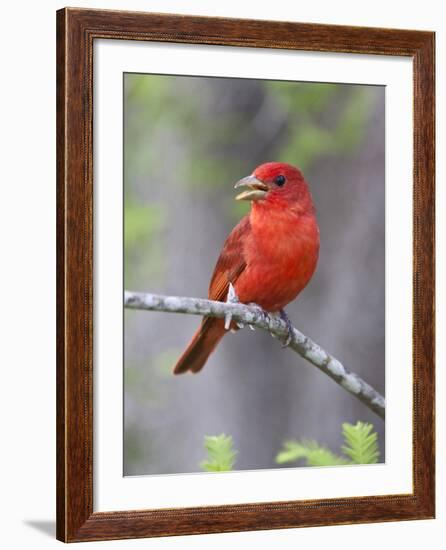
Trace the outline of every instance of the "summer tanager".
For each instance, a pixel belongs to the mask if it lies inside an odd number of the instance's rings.
[[[283,308],[296,297],[309,282],[316,268],[319,251],[319,231],[312,199],[308,186],[301,172],[295,167],[285,163],[271,162],[258,166],[251,175],[242,179],[235,184],[236,188],[247,188],[235,198],[251,202],[251,210],[235,227],[227,238],[217,262],[210,283],[208,296],[211,300],[226,301],[231,282],[240,303],[254,303],[269,312],[279,312],[289,323]],[[200,326],[174,368],[174,375],[189,371],[196,373],[202,369],[210,355],[226,332],[224,320],[205,316]],[[233,321],[230,328],[238,328]]]

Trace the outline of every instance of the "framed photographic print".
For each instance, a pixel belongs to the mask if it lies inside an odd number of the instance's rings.
[[[434,518],[434,34],[430,32],[65,8],[57,12],[57,258],[57,308],[57,537],[66,542]]]

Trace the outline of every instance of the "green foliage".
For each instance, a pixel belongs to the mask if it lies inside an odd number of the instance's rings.
[[[266,81],[265,85],[270,94],[276,97],[278,102],[284,110],[298,112],[300,111],[311,114],[317,114],[324,110],[339,90],[339,86],[335,84],[317,83],[304,83],[273,81]]]
[[[205,436],[204,441],[204,446],[208,454],[207,458],[200,463],[200,467],[204,470],[211,472],[227,471],[231,471],[234,465],[237,452],[233,447],[233,443],[232,436],[226,436],[224,433],[217,436]]]
[[[163,351],[154,357],[153,370],[163,378],[170,378],[172,374],[172,369],[181,354],[182,349],[171,348]]]
[[[159,280],[165,271],[165,256],[162,235],[167,225],[167,214],[166,209],[163,205],[156,203],[144,203],[139,205],[126,196],[124,214],[124,248],[125,286],[130,287],[138,287],[138,280]]]
[[[124,228],[124,244],[126,248],[143,244],[143,240],[154,238],[159,231],[165,226],[166,219],[165,212],[162,206],[157,204],[150,204],[138,205],[127,199],[125,205]]]
[[[215,79],[186,78],[158,75],[127,74],[124,81],[127,110],[125,114],[125,189],[137,191],[131,198],[136,199],[142,188],[141,183],[150,173],[152,182],[160,178],[165,186],[165,168],[162,163],[166,142],[174,155],[175,174],[182,174],[169,184],[189,187],[192,192],[212,200],[217,196],[231,222],[245,214],[248,206],[233,201],[233,194],[221,190],[249,171],[262,161],[276,159],[298,165],[305,173],[323,156],[353,155],[362,142],[371,109],[371,91],[363,86],[346,86],[338,84],[276,81],[247,81],[238,87],[239,95],[235,97],[234,86]],[[253,100],[244,104],[249,93]]]
[[[283,450],[279,452],[276,458],[276,462],[279,464],[283,464],[297,461],[301,459],[305,459],[308,466],[345,465],[349,463],[348,460],[335,454],[328,448],[320,445],[313,440],[306,440],[304,439],[300,441],[301,442],[292,440],[285,442]]]
[[[281,450],[277,455],[275,460],[277,464],[286,464],[304,460],[306,466],[331,466],[355,464],[372,464],[377,462],[379,457],[378,437],[371,424],[358,421],[355,425],[347,423],[342,424],[344,443],[342,449],[343,455],[337,454],[328,448],[312,440],[307,439],[286,441]],[[233,447],[232,437],[221,434],[217,436],[205,436],[204,445],[208,455],[206,459],[200,463],[202,469],[210,472],[231,471],[234,465],[237,452]]]
[[[276,463],[281,464],[293,462],[304,459],[307,466],[323,466],[357,464],[368,464],[377,463],[379,456],[379,451],[377,439],[377,433],[373,431],[373,425],[357,421],[356,426],[345,422],[342,426],[345,443],[342,447],[343,456],[336,454],[329,449],[312,440],[301,439],[300,441],[292,440],[285,442],[283,448],[276,457]]]
[[[343,435],[346,443],[342,447],[342,452],[350,458],[352,463],[361,464],[372,464],[377,462],[379,457],[379,451],[377,439],[377,433],[373,431],[373,424],[358,422],[354,426],[348,423],[343,423]]]
[[[337,86],[319,84],[300,90],[296,88],[292,96],[289,91],[284,95],[288,98],[288,117],[292,122],[289,127],[287,139],[281,151],[281,158],[306,170],[320,157],[324,155],[345,155],[352,154],[361,144],[370,110],[370,95],[368,90],[363,87],[353,88],[346,97]],[[282,88],[276,88],[279,97],[284,94]],[[329,100],[332,104],[333,113],[329,112]],[[320,114],[325,114],[321,121]]]

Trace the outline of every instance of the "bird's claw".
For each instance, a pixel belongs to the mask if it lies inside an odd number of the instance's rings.
[[[293,326],[289,318],[284,309],[283,309],[279,311],[280,317],[286,324],[287,328],[287,335],[282,345],[282,348],[285,348],[289,346],[293,339]]]
[[[265,311],[261,306],[254,302],[251,302],[247,304],[247,305],[256,309],[257,309],[261,316],[263,321],[267,323],[268,321],[268,315]],[[252,325],[248,325],[250,329],[254,331],[255,329],[256,328]]]
[[[228,292],[227,296],[226,303],[232,304],[241,303],[236,293],[233,285],[229,282]],[[232,319],[232,314],[228,312],[225,316],[225,324],[224,326],[225,330],[230,330]],[[241,329],[248,325],[250,330],[255,331],[255,327],[250,324],[246,324],[240,321],[237,321],[236,324],[239,329]],[[263,315],[264,313],[263,309],[259,305],[255,303],[246,304],[252,307],[256,307]],[[235,332],[235,331],[231,329],[231,332]]]

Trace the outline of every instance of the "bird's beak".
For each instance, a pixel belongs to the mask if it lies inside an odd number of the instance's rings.
[[[239,194],[235,198],[235,200],[243,200],[256,201],[264,198],[266,194],[269,189],[267,185],[252,175],[250,175],[240,180],[235,184],[234,188],[247,187],[248,189]]]

